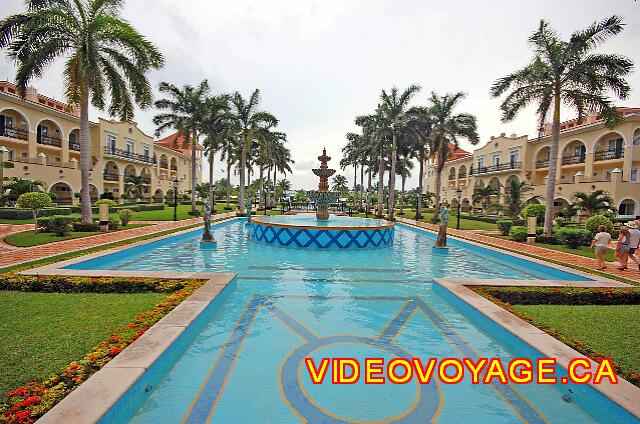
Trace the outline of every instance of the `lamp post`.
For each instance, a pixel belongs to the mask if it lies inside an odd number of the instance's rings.
[[[0,206],[4,206],[4,169],[5,165],[4,160],[4,154],[8,152],[9,151],[6,147],[2,146],[0,146]]]
[[[173,221],[177,221],[177,211],[178,197],[178,193],[179,181],[177,177],[175,177],[173,181],[174,195],[174,212]]]
[[[460,231],[460,220],[461,206],[462,190],[458,187],[455,193],[456,193],[457,203],[457,218],[456,229]]]

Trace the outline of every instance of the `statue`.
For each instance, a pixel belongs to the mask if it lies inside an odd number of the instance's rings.
[[[211,219],[211,209],[207,203],[205,203],[203,212],[204,228],[203,235],[200,244],[200,246],[204,248],[215,247],[216,242],[212,235],[210,231]]]
[[[438,248],[447,248],[446,240],[448,221],[449,223],[449,212],[448,208],[443,204],[440,209],[439,219],[440,221],[439,229],[435,247]]]

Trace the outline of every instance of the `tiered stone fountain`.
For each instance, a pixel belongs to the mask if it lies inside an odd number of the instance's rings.
[[[314,174],[320,177],[319,187],[317,191],[308,191],[307,194],[311,200],[316,204],[316,216],[317,220],[329,220],[329,213],[328,209],[330,204],[336,202],[339,196],[335,193],[329,192],[329,185],[328,178],[336,172],[335,169],[329,169],[327,163],[332,159],[326,155],[326,149],[323,149],[323,154],[317,158],[321,163],[320,168],[312,170]]]

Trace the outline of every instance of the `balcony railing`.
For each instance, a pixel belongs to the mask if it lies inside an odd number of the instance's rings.
[[[105,154],[121,158],[135,160],[151,164],[156,164],[156,158],[145,155],[142,155],[124,150],[113,148],[106,146],[105,149]]]
[[[543,168],[547,168],[549,165],[549,159],[544,159],[546,160],[540,160],[535,163],[537,169]]]
[[[28,129],[17,128],[9,126],[5,126],[1,131],[0,129],[0,135],[5,137],[28,141]]]
[[[77,142],[73,142],[69,141],[69,149],[75,151],[80,151],[80,144]]]
[[[495,172],[513,170],[519,170],[522,166],[522,162],[512,162],[501,164],[484,167],[474,168],[470,168],[470,175],[477,175]]]
[[[178,166],[176,165],[171,165],[170,169],[173,171],[178,171]]]
[[[103,175],[103,179],[106,181],[119,181],[119,177],[121,177],[117,174],[105,173]]]
[[[624,157],[624,150],[606,150],[604,151],[596,152],[594,158],[596,161],[609,160],[619,159]]]
[[[459,173],[458,175],[458,179],[461,179],[466,178],[467,175],[465,171],[464,173]]]
[[[62,142],[61,138],[43,134],[39,134],[37,138],[37,143],[39,144],[52,146],[56,147],[60,147],[62,146]]]
[[[562,157],[562,165],[568,165],[585,163],[585,159],[586,159],[585,155],[575,155],[573,156],[566,156]]]
[[[168,169],[168,162],[162,162],[161,160],[160,164],[160,168],[167,169]]]
[[[456,175],[454,174],[450,174],[452,175],[449,175],[448,179],[450,180],[454,180],[456,179]]]

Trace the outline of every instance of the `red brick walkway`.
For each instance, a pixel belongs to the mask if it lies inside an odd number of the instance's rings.
[[[554,250],[534,245],[507,240],[484,235],[471,231],[448,229],[448,234],[500,248],[504,248],[538,257],[542,259],[548,259],[572,265],[590,269],[595,269],[595,260],[587,257]],[[629,270],[622,271],[617,269],[618,263],[607,262],[608,269],[605,271],[610,274],[623,277],[640,282],[640,273],[635,262],[629,260]],[[437,225],[402,218],[398,218],[399,221],[436,231],[437,231]]]
[[[169,221],[158,224],[126,230],[118,231],[75,239],[68,240],[16,250],[4,251],[0,251],[0,267],[4,267],[48,257],[86,249],[105,244],[116,242],[173,229],[185,227],[202,222],[202,218],[192,218],[192,219],[177,221]],[[234,213],[227,213],[215,215],[211,218],[218,219],[234,216]]]

